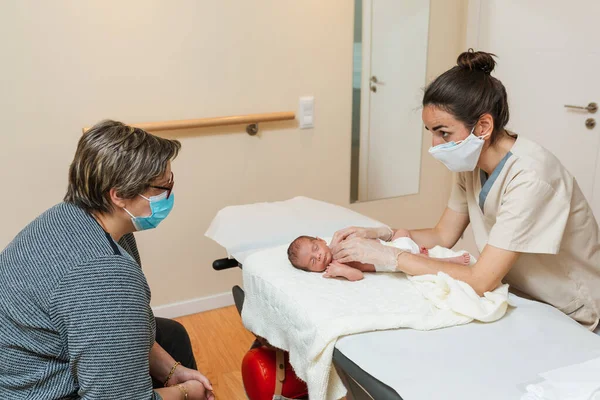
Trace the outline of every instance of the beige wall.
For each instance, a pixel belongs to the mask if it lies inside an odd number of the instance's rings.
[[[260,137],[248,137],[241,128],[220,130],[231,133],[218,135],[206,130],[172,133],[183,142],[183,151],[173,166],[176,178],[176,206],[171,216],[158,230],[138,234],[145,271],[153,292],[154,306],[224,292],[241,281],[239,269],[215,273],[210,262],[225,255],[222,248],[202,236],[214,214],[225,205],[286,199],[299,194],[349,206],[353,2],[340,0],[272,1],[200,1],[196,0],[160,1],[37,1],[0,2],[0,36],[2,44],[0,87],[0,143],[4,217],[0,226],[0,247],[4,247],[25,224],[62,198],[66,185],[66,173],[83,126],[107,117],[132,122],[206,117],[244,113],[296,110],[299,95],[315,95],[316,107],[315,130],[298,130],[295,123],[262,125]],[[411,228],[433,225],[446,203],[451,176],[426,153],[430,138],[424,134],[420,195],[353,205],[353,209],[393,225]],[[463,44],[466,0],[432,0],[431,13],[428,72],[429,79],[452,65]]]

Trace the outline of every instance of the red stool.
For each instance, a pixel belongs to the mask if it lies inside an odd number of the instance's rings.
[[[242,376],[245,390],[249,400],[272,400],[274,395],[280,395],[289,399],[304,399],[308,398],[308,392],[306,384],[297,377],[292,368],[289,362],[287,352],[277,349],[261,346],[252,349],[247,352],[242,362]]]

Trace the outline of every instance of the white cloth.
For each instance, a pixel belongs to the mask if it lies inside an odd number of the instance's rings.
[[[380,241],[382,244],[400,249],[406,251],[410,252],[413,254],[420,254],[420,249],[417,243],[411,239],[407,237],[400,237],[390,242]]]
[[[285,244],[290,242],[300,235],[308,235],[322,237],[330,237],[338,230],[351,226],[370,227],[380,227],[386,225],[380,222],[343,207],[305,197],[300,196],[284,201],[258,203],[224,207],[218,212],[205,234],[205,236],[215,241],[226,249],[228,254],[244,265],[246,256],[258,250]]]
[[[427,299],[440,309],[449,309],[460,314],[482,322],[492,322],[497,320],[505,314],[508,306],[508,284],[503,284],[491,292],[485,292],[483,298],[479,296],[472,287],[464,282],[455,279],[440,271],[437,275],[408,276],[408,278]],[[428,251],[431,258],[450,258],[464,253],[457,253],[441,247],[436,247]],[[476,259],[471,255],[470,265],[476,264]]]
[[[400,237],[390,242],[386,242],[381,240],[378,241],[383,245],[400,249],[409,252],[413,254],[419,254],[420,250],[419,246],[411,239],[407,237]],[[392,265],[381,265],[375,264],[374,267],[377,272],[397,272],[397,267],[395,263]]]
[[[600,400],[600,358],[596,358],[585,362],[556,369],[540,374],[544,381],[536,384],[531,384],[526,387],[527,392],[521,397],[521,400]]]
[[[484,292],[484,297],[480,297],[471,286],[455,279],[440,271],[437,275],[408,276],[408,278],[426,298],[433,302],[435,306],[441,309],[450,309],[460,314],[469,316],[476,320],[484,322],[492,322],[502,317],[506,312],[508,305],[508,285],[504,284],[492,292]],[[420,254],[420,248],[413,240],[407,237],[400,237],[391,242],[382,242],[383,244],[404,250],[416,254]],[[429,251],[429,256],[433,258],[448,258],[461,255],[465,252],[457,252],[437,246]],[[476,259],[471,256],[470,265],[475,265]]]
[[[242,315],[244,325],[252,332],[267,339],[272,345],[290,352],[290,361],[299,377],[307,382],[311,400],[328,399],[340,399],[345,393],[345,388],[332,366],[332,354],[337,339],[342,336],[371,331],[401,328],[430,330],[468,323],[482,314],[490,319],[487,307],[467,306],[459,302],[476,302],[458,282],[439,276],[434,276],[427,280],[417,280],[409,281],[404,273],[366,273],[364,279],[356,282],[334,279],[324,279],[321,274],[302,271],[292,267],[287,258],[287,245],[256,252],[247,257],[243,269],[244,286],[246,295]],[[499,318],[506,309],[506,297],[499,301],[506,288],[500,288],[493,292],[499,295],[483,300],[490,303],[496,300],[498,310],[494,315]],[[454,310],[458,303],[462,312],[475,310],[474,315],[461,314]],[[425,298],[422,293],[432,300]]]

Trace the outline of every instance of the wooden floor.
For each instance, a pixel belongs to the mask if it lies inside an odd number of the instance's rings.
[[[202,373],[206,375],[213,385],[216,400],[247,400],[243,386],[241,374],[241,363],[245,354],[249,349],[255,338],[243,325],[235,306],[228,307],[179,318],[175,319],[184,325],[190,336],[198,368]]]
[[[244,328],[235,306],[228,307],[175,319],[183,324],[189,333],[199,370],[206,375],[213,385],[215,396],[218,400],[246,400],[241,374],[241,364],[243,357],[250,347],[255,337]]]

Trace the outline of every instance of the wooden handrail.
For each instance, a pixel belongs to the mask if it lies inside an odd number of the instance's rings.
[[[295,119],[295,112],[276,112],[272,113],[267,113],[232,116],[208,118],[185,120],[153,122],[132,124],[130,125],[151,132],[182,129],[213,127],[231,125],[240,125],[249,124],[248,129],[253,125],[264,122],[269,122],[291,120]],[[83,133],[88,131],[91,127],[84,127]]]

